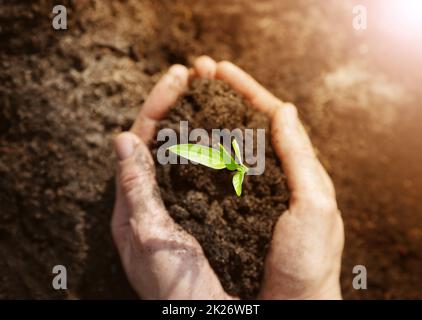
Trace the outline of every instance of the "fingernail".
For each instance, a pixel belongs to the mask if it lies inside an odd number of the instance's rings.
[[[126,159],[130,157],[134,152],[136,145],[137,145],[136,140],[132,133],[127,132],[119,134],[114,140],[114,144],[115,150],[117,156],[121,161]]]

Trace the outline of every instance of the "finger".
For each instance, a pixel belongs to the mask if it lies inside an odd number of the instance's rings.
[[[272,124],[272,136],[273,146],[282,163],[284,170],[286,174],[289,186],[292,192],[292,201],[301,200],[312,201],[317,199],[327,198],[327,196],[332,196],[328,193],[326,181],[324,179],[321,165],[317,158],[309,138],[298,117],[296,108],[291,104],[286,103],[275,112]]]
[[[116,206],[113,218],[113,227],[116,228],[130,226],[134,232],[138,235],[138,239],[143,239],[147,238],[153,234],[159,238],[174,237],[186,237],[181,230],[170,217],[167,212],[162,201],[155,178],[155,170],[153,161],[148,148],[136,135],[130,132],[123,132],[115,138],[114,143],[116,154],[119,160],[116,189],[117,193]],[[118,233],[117,228],[114,233]]]
[[[207,56],[201,56],[195,60],[194,63],[194,67],[199,77],[209,79],[214,79],[215,77],[216,72],[217,68],[217,63],[211,58]]]
[[[151,91],[141,110],[141,114],[148,118],[155,120],[160,120],[166,113],[171,106],[172,106],[187,87],[189,73],[187,67],[180,65],[173,65],[163,77],[159,81]]]
[[[129,212],[129,219],[133,220],[141,226],[145,226],[155,224],[158,226],[168,220],[168,216],[161,199],[155,177],[155,169],[152,157],[147,146],[134,134],[130,132],[124,132],[115,138],[114,143],[116,153],[119,160],[117,180],[117,187],[121,192],[123,200],[127,207],[127,212]],[[114,217],[118,221],[119,217]]]
[[[120,179],[120,174],[118,170],[116,177],[115,201],[111,223],[112,234],[115,242],[119,249],[124,245],[124,241],[126,234],[127,230],[130,226],[129,222],[130,218],[129,211],[126,204],[121,187],[119,183]],[[114,139],[113,144],[114,142],[115,152],[118,159],[125,159],[131,156],[136,146],[140,141],[140,140],[136,135],[132,134],[122,133]]]
[[[281,101],[268,91],[254,79],[244,71],[230,62],[222,61],[217,64],[216,74],[216,78],[223,80],[230,84],[233,89],[241,94],[250,101],[253,106],[258,110],[267,114],[268,114],[271,118],[277,108],[282,104]]]
[[[187,68],[181,65],[173,65],[168,71],[153,88],[141,109],[131,129],[131,131],[138,135],[144,142],[148,142],[153,137],[155,126],[156,121],[162,119],[168,111],[176,102],[180,95],[186,90],[188,83],[189,72]]]
[[[325,183],[327,190],[331,196],[336,197],[336,193],[335,191],[334,184],[328,173],[325,169],[321,162],[319,161],[320,172],[323,179]]]
[[[115,200],[111,222],[111,226],[112,234],[115,244],[120,248],[124,241],[125,233],[129,226],[130,226],[129,221],[129,213],[126,205],[122,194],[121,189],[117,183],[116,184],[115,196]],[[116,177],[116,182],[118,181],[118,177]]]
[[[319,172],[323,180],[324,180],[325,186],[330,195],[334,196],[335,198],[335,190],[334,185],[330,177],[325,169],[322,164],[321,161],[317,160],[319,169]],[[302,134],[303,139],[307,139],[311,145],[308,134],[305,128],[299,119],[298,120],[301,134]]]

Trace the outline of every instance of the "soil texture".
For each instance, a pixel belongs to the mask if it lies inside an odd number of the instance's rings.
[[[180,63],[190,66],[197,55],[206,54],[217,60],[230,60],[244,69],[278,97],[297,106],[321,161],[334,181],[338,203],[344,219],[346,239],[342,265],[341,285],[344,297],[349,299],[422,298],[422,110],[421,106],[422,56],[421,39],[394,37],[375,27],[376,20],[381,19],[377,6],[388,7],[383,0],[361,0],[371,13],[369,30],[358,32],[352,28],[354,0],[272,0],[204,1],[182,0],[100,0],[61,1],[68,13],[68,29],[57,31],[51,27],[53,0],[0,1],[0,298],[103,298],[136,298],[122,270],[110,233],[110,219],[114,201],[114,175],[115,159],[110,141],[114,135],[130,127],[150,90],[171,64]],[[230,175],[194,166],[171,166],[173,184],[178,174],[186,184],[186,197],[166,199],[173,216],[195,235],[197,222],[213,218],[218,222],[236,220],[239,228],[250,228],[243,218],[257,219],[247,206],[242,208],[231,187]],[[262,194],[269,201],[274,190],[261,184],[260,179],[268,179],[263,177],[246,177],[243,202]],[[52,268],[58,264],[66,265],[68,272],[68,290],[59,291],[52,288]],[[366,265],[368,274],[368,290],[355,290],[352,285],[354,265]],[[236,261],[232,260],[223,269],[213,265],[227,287],[237,282],[230,269]],[[239,123],[253,127],[262,125],[261,121],[245,123],[245,113],[233,111],[233,115],[222,121],[229,126]],[[223,261],[239,245],[226,238],[229,247],[218,246]],[[229,288],[249,296],[255,293],[257,284]],[[201,170],[210,183],[202,185],[189,178]],[[253,274],[238,273],[246,279],[257,279],[261,262],[256,260]],[[263,232],[268,238],[272,211],[260,210],[268,219]],[[190,115],[188,103],[178,106],[180,118]],[[202,235],[219,243],[214,227]],[[255,237],[243,242],[265,247],[255,232]],[[214,213],[205,215],[202,208],[193,209],[194,203],[200,203]],[[219,101],[212,99],[198,102],[203,107]],[[206,128],[213,123],[194,118]],[[210,121],[225,113],[207,114]],[[201,99],[199,93],[189,92],[193,99]],[[242,256],[247,260],[251,251],[243,251]],[[214,205],[211,199],[215,196],[221,199]],[[269,166],[273,156],[267,155]],[[171,185],[160,185],[169,190]]]
[[[269,120],[265,115],[256,111],[239,95],[226,84],[218,80],[195,80],[186,94],[170,111],[166,119],[160,122],[159,128],[174,128],[180,137],[179,122],[188,120],[190,130],[203,127],[211,137],[212,129],[239,129],[244,133],[246,129],[254,129],[254,154],[256,154],[256,129],[264,129],[266,134],[265,141],[265,172],[261,175],[246,175],[243,185],[243,192],[240,198],[236,196],[231,181],[233,173],[227,170],[215,170],[199,165],[191,164],[173,164],[161,165],[157,162],[157,177],[164,202],[171,216],[199,241],[207,258],[221,281],[224,288],[229,294],[250,299],[256,297],[262,277],[264,260],[271,237],[273,227],[278,217],[286,210],[289,197],[289,192],[281,166],[271,146]],[[212,147],[218,148],[217,144]]]

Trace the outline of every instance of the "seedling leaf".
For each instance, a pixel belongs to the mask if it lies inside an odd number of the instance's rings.
[[[224,147],[222,144],[219,144],[221,154],[222,154],[225,165],[228,170],[234,171],[238,169],[238,165],[236,163],[234,159],[231,155]]]
[[[221,151],[201,145],[197,144],[181,144],[177,145],[174,145],[168,148],[172,152],[187,159],[208,167],[215,169],[222,169],[226,168]]]
[[[232,144],[234,151],[238,161],[239,161],[239,164],[242,164],[243,163],[242,160],[240,149],[238,144],[236,140],[237,139],[233,139]]]
[[[174,145],[168,148],[169,151],[187,159],[205,166],[215,169],[226,169],[233,171],[238,171],[233,175],[232,182],[237,196],[241,196],[242,190],[242,185],[244,180],[244,176],[248,171],[248,169],[242,162],[239,145],[235,139],[232,142],[232,143],[238,163],[224,147],[223,145],[219,144],[219,150],[198,144],[184,144]]]
[[[244,177],[244,173],[243,171],[239,171],[234,174],[232,181],[237,196],[241,196],[242,190],[242,186]]]

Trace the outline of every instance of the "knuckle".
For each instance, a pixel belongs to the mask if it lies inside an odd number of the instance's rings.
[[[149,249],[151,251],[156,243],[164,240],[162,231],[156,224],[152,223],[146,227],[146,222],[138,219],[133,218],[130,220],[130,224],[132,232],[131,233],[134,238],[134,242],[138,244],[140,247]]]
[[[142,184],[143,176],[144,176],[140,171],[135,168],[131,168],[122,173],[119,178],[120,185],[122,189],[125,194],[129,193],[135,189],[141,184]]]
[[[153,248],[155,243],[159,241],[164,241],[163,236],[163,232],[160,228],[155,225],[152,225],[147,228],[142,228],[142,229],[139,235],[140,242],[142,243],[144,247]]]
[[[155,213],[155,214],[142,217],[132,218],[130,219],[131,233],[134,238],[133,241],[143,253],[151,254],[155,252],[164,250],[169,252],[176,253],[181,257],[194,257],[203,255],[202,249],[192,236],[186,233],[180,226],[176,225],[172,219],[168,215],[162,216]]]
[[[121,163],[118,178],[118,182],[121,187],[124,194],[127,194],[135,189],[140,189],[144,188],[149,185],[154,181],[155,175],[155,169],[153,161],[149,153],[142,150],[138,151],[133,159],[128,159],[128,162]]]

